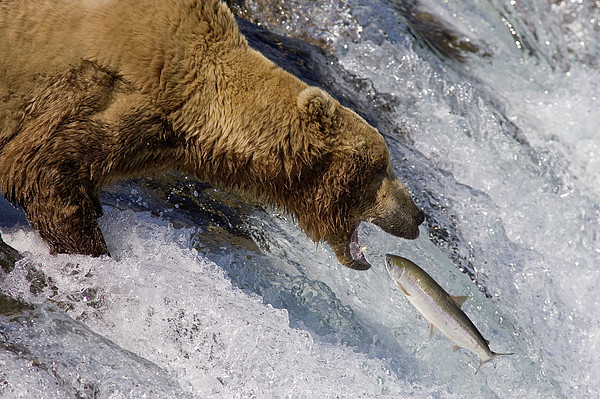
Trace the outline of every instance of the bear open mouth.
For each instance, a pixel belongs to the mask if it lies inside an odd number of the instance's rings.
[[[366,270],[371,267],[370,263],[365,258],[364,254],[367,248],[363,246],[361,247],[358,240],[358,230],[361,222],[359,220],[355,225],[352,231],[350,239],[349,246],[350,254],[354,262],[353,268],[361,270]]]

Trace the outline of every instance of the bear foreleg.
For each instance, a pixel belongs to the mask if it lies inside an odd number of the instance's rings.
[[[52,254],[65,253],[74,253],[95,256],[110,255],[103,236],[96,219],[100,216],[101,206],[96,194],[83,192],[77,193],[70,193],[64,197],[49,187],[48,192],[53,194],[33,197],[23,205],[27,218],[48,245]]]

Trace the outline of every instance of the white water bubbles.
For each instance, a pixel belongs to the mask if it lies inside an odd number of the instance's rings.
[[[244,0],[240,5],[234,6],[234,11],[271,31],[281,35],[303,39],[320,46],[334,49],[338,41],[342,38],[353,40],[360,40],[361,29],[352,16],[347,0],[326,1],[322,0],[310,1],[297,0],[285,1]]]
[[[80,376],[73,384],[79,393],[93,387],[95,397],[141,397],[144,390],[153,389],[161,397],[234,398],[257,397],[337,397],[390,398],[400,396],[453,398],[443,387],[435,385],[428,388],[406,380],[388,367],[388,362],[345,346],[326,342],[308,331],[291,328],[287,311],[264,304],[262,298],[233,287],[222,268],[197,254],[189,245],[191,230],[173,228],[170,224],[147,214],[109,209],[100,222],[113,258],[93,258],[67,255],[49,256],[45,246],[31,229],[21,226],[2,233],[5,241],[25,252],[26,256],[0,286],[1,291],[45,309],[56,309],[53,317],[43,309],[35,325],[47,331],[56,320],[77,330],[77,339],[69,335],[46,334],[25,325],[12,331],[11,340],[21,342],[24,348],[32,347],[43,366],[56,362],[62,374]],[[31,293],[27,265],[34,265],[48,284],[41,290]],[[138,389],[129,385],[144,368],[153,370],[157,377],[147,382],[137,382]],[[55,379],[44,373],[39,383],[27,385],[27,390],[41,397],[45,385],[43,378]],[[93,289],[102,305],[94,306],[81,295]],[[17,369],[24,360],[2,357],[10,371]],[[3,379],[12,386],[16,378],[12,372]],[[128,377],[121,385],[112,372]],[[57,359],[65,359],[57,352],[68,353],[70,357],[63,363]],[[0,328],[11,324],[3,318]]]

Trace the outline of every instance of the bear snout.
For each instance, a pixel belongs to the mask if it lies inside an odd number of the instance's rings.
[[[420,210],[418,214],[415,217],[415,221],[417,225],[418,226],[422,224],[425,220],[425,214],[423,210]]]

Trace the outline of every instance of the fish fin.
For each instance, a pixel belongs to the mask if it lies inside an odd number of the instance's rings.
[[[491,352],[492,357],[491,355],[490,359],[483,361],[484,360],[480,360],[480,362],[479,366],[476,371],[475,374],[477,374],[477,373],[481,367],[483,365],[493,360],[498,356],[507,356],[514,355],[514,353],[499,353]]]
[[[455,344],[453,346],[453,352],[455,352],[459,350],[459,349],[463,349],[461,347]]]
[[[433,337],[435,332],[435,328],[433,324],[431,322],[430,324],[429,335],[429,339],[430,341]]]
[[[397,285],[403,293],[404,295],[409,296],[410,296],[409,292],[407,291],[403,285],[398,282],[396,282]]]
[[[490,360],[484,361],[480,360],[480,363],[474,374],[476,375],[482,366],[483,365],[488,362],[492,360],[491,358]]]
[[[468,298],[469,300],[469,296],[451,296],[452,301],[460,308],[465,303]]]

